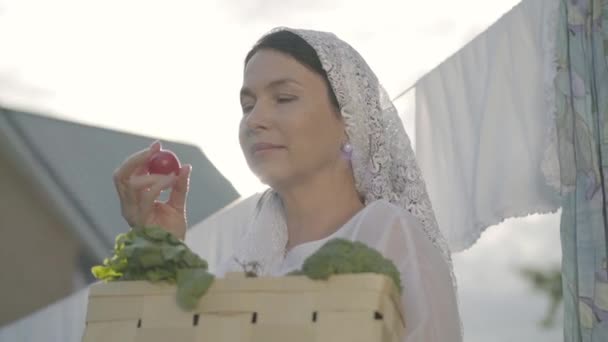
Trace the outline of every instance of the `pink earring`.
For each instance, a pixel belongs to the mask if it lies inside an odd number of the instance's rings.
[[[353,150],[353,146],[349,143],[344,143],[342,147],[342,151],[345,153],[350,155],[351,154]]]

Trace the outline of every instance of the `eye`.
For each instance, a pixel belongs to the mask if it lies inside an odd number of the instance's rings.
[[[243,104],[242,109],[243,114],[246,114],[250,112],[253,108],[253,106],[251,105],[244,105]]]
[[[242,101],[241,103],[242,113],[245,114],[246,114],[252,111],[255,105],[255,102],[250,100],[246,100],[248,101]]]
[[[288,103],[296,100],[297,98],[296,96],[290,95],[279,95],[276,100],[279,103]]]

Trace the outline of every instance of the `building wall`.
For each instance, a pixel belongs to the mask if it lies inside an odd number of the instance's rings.
[[[62,225],[58,217],[45,206],[36,194],[37,192],[19,172],[0,148],[0,318],[0,326],[22,317],[71,293],[74,285],[75,262],[79,254],[78,243]]]

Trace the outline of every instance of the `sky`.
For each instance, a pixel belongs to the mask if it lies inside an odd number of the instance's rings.
[[[366,59],[393,98],[484,30],[520,1],[514,0],[470,0],[450,1],[376,0],[372,1],[338,0],[265,0],[146,1],[136,0],[0,0],[0,103],[54,117],[112,129],[197,145],[244,197],[264,188],[248,169],[239,147],[237,135],[241,113],[238,96],[242,80],[243,59],[248,50],[259,37],[273,27],[286,26],[332,31],[355,47]],[[489,229],[472,249],[454,255],[466,341],[556,341],[561,335],[561,324],[550,332],[538,329],[536,323],[544,314],[547,299],[534,294],[513,269],[524,264],[545,267],[560,264],[559,214],[511,220]],[[406,129],[413,140],[412,93],[397,102]],[[124,151],[125,156],[135,151]]]

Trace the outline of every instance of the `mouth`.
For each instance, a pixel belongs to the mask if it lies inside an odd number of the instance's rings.
[[[284,146],[276,145],[268,143],[257,143],[252,146],[250,150],[251,154],[255,156],[256,155],[264,154],[278,150],[284,148]]]

